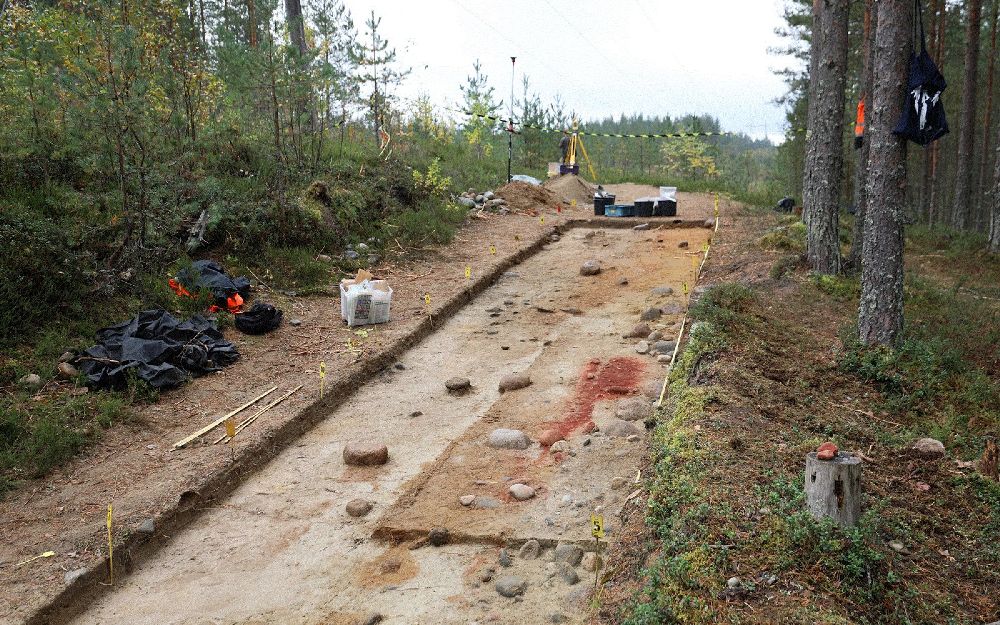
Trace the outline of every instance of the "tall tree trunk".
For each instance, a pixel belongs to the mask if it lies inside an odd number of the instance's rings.
[[[255,0],[246,0],[248,12],[247,32],[249,44],[251,48],[256,48],[258,43],[258,28],[256,10]]]
[[[999,129],[994,152],[995,165],[992,194],[992,205],[989,238],[989,244],[990,250],[994,253],[1000,253],[1000,131]]]
[[[807,256],[814,270],[824,274],[837,274],[840,270],[840,255],[838,226],[843,168],[843,141],[848,33],[849,0],[822,0],[822,5],[819,17],[820,30],[823,34],[815,75],[811,77],[811,96],[817,99],[808,123],[807,151],[811,157],[805,177],[810,182],[812,202],[804,207],[807,212]]]
[[[997,21],[1000,16],[1000,0],[993,0],[991,16],[990,52],[988,58],[987,82],[982,145],[982,159],[978,178],[979,182],[979,196],[981,207],[980,214],[988,215],[990,182],[988,178],[989,158],[991,150],[989,148],[992,135],[992,124],[994,79],[995,67],[997,59],[998,27]]]
[[[930,146],[931,154],[929,190],[929,196],[927,212],[928,218],[928,223],[932,225],[936,222],[944,222],[943,215],[938,202],[940,182],[938,178],[938,171],[941,149],[941,141],[936,141]],[[934,61],[939,68],[944,67],[944,47],[947,22],[947,4],[942,0],[937,0],[937,19],[935,40],[936,48],[931,51]]]
[[[968,13],[967,18],[965,58],[965,71],[963,89],[963,101],[958,142],[958,154],[956,164],[956,181],[953,202],[953,227],[962,230],[967,229],[974,221],[971,208],[971,193],[974,169],[974,152],[977,99],[978,65],[982,0],[967,0]]]
[[[919,215],[926,223],[930,224],[932,220],[931,202],[933,179],[932,172],[934,164],[934,147],[932,146],[922,151],[922,178],[920,186],[920,194]],[[927,22],[929,26],[929,53],[933,56],[937,49],[941,18],[940,14],[943,0],[932,0],[930,11]]]
[[[865,103],[866,125],[862,147],[857,151],[858,159],[855,174],[855,218],[851,246],[848,263],[852,271],[858,272],[861,268],[864,236],[864,225],[868,202],[867,189],[867,179],[871,141],[867,126],[872,107],[872,93],[874,77],[873,68],[873,44],[877,19],[877,6],[873,0],[865,0],[863,59],[861,87],[861,97]]]
[[[872,95],[873,105],[872,115],[868,123],[871,144],[868,197],[872,198],[866,216],[861,283],[862,291],[859,309],[859,338],[864,345],[893,345],[899,340],[903,322],[903,229],[906,192],[906,142],[892,132],[901,114],[906,94],[914,4],[909,0],[876,0],[878,19],[876,31],[874,66],[875,81]]]
[[[288,26],[290,39],[292,43],[298,50],[300,55],[305,55],[307,50],[305,37],[303,16],[300,0],[285,0],[286,21]]]
[[[803,169],[802,193],[803,221],[809,223],[809,212],[814,203],[814,195],[816,188],[812,175],[814,171],[812,165],[814,155],[809,148],[813,131],[813,122],[816,117],[816,109],[818,101],[817,93],[818,85],[817,76],[823,36],[821,17],[824,4],[823,0],[813,0],[813,16],[811,34],[810,50],[809,83],[807,91],[807,109],[805,143]]]

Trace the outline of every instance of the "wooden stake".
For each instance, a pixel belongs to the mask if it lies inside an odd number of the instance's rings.
[[[276,390],[279,387],[275,386],[255,398],[216,420],[192,434],[179,441],[173,445],[173,449],[180,449],[199,437],[207,433],[227,420]]]
[[[300,385],[258,411],[254,414],[246,419],[236,426],[235,431],[237,435],[256,420],[260,416],[289,397],[300,389],[305,385]],[[213,441],[213,444],[217,444],[223,441],[227,438],[226,434]]]

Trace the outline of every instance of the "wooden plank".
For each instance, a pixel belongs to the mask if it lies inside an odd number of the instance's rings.
[[[227,419],[239,413],[276,390],[279,387],[275,386],[255,398],[209,424],[174,444],[172,449],[180,449],[199,437],[207,433],[224,422]]]
[[[280,403],[302,388],[305,385],[299,385],[299,386],[289,391],[284,395],[258,411],[240,423],[236,428],[235,434],[239,434],[241,432],[261,415]],[[213,441],[213,444],[217,444],[230,437],[228,435],[224,435]]]

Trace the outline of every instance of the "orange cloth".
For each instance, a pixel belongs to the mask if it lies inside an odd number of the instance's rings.
[[[859,101],[857,107],[856,120],[854,132],[856,137],[861,137],[864,135],[865,121],[865,99],[863,96]]]

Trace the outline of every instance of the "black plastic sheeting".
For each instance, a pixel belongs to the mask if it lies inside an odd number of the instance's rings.
[[[250,281],[244,277],[231,278],[219,264],[210,260],[200,260],[193,263],[190,269],[186,268],[178,272],[176,279],[182,286],[193,294],[203,289],[211,291],[218,306],[225,307],[227,298],[237,293],[244,299],[248,298],[251,285]]]
[[[260,335],[277,329],[281,324],[284,312],[267,303],[259,302],[254,304],[248,311],[234,315],[235,327],[242,332],[253,335]]]
[[[181,322],[163,309],[142,311],[131,320],[121,324],[99,330],[97,336],[98,344],[88,349],[76,359],[77,366],[87,377],[87,384],[90,388],[109,390],[123,390],[127,384],[129,371],[134,371],[137,376],[157,389],[168,389],[179,385],[191,378],[216,371],[237,361],[240,356],[234,345],[224,339],[215,322],[198,315]]]

